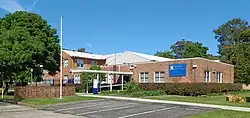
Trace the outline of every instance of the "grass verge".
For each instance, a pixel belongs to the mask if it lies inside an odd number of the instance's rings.
[[[171,101],[189,102],[196,103],[212,104],[219,105],[233,106],[244,107],[250,107],[250,102],[245,103],[233,102],[226,101],[226,97],[228,94],[233,95],[237,95],[245,97],[250,97],[250,91],[244,91],[232,92],[225,94],[218,93],[205,95],[203,96],[188,96],[170,95],[162,95],[161,93],[157,92],[150,91],[144,92],[139,92],[139,95],[138,93],[126,94],[126,91],[116,91],[108,92],[110,91],[105,91],[102,93],[98,95],[102,95],[116,96],[129,97],[136,97],[148,99],[166,100]]]
[[[19,101],[22,103],[24,103],[36,106],[46,105],[53,104],[62,103],[73,102],[87,100],[94,100],[99,98],[90,97],[78,96],[64,96],[63,99],[55,98],[34,98],[26,99]]]
[[[149,96],[143,97],[141,98],[152,99],[164,100],[175,101],[187,102],[198,103],[203,103],[207,104],[224,105],[231,106],[246,107],[250,107],[250,103],[249,102],[245,103],[232,102],[226,101],[226,95],[215,95],[199,96],[195,97],[191,96],[185,96],[169,95],[163,95],[161,96]],[[250,96],[250,91],[241,91],[243,92],[232,93],[230,94],[234,94],[242,96]]]
[[[206,112],[198,114],[188,116],[185,118],[245,118],[249,116],[250,116],[250,112],[241,112],[237,111],[223,110],[215,110],[217,111]]]

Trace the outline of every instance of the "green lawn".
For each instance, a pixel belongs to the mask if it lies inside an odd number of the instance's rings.
[[[226,101],[226,95],[217,95],[201,96],[195,97],[189,96],[185,96],[169,95],[164,95],[162,96],[150,96],[144,97],[142,98],[153,99],[165,100],[174,101],[190,102],[197,103],[213,104],[220,105],[237,106],[246,107],[250,107],[250,103],[249,102],[247,103],[238,103],[230,102]],[[243,92],[235,93],[231,93],[234,94],[235,94],[243,96],[250,96],[250,91],[241,91]]]
[[[63,99],[55,98],[33,98],[27,99],[20,101],[20,102],[29,104],[37,106],[51,104],[64,103],[68,102],[72,102],[86,100],[90,100],[99,99],[97,98],[91,97],[75,96],[67,96],[63,97]]]
[[[250,116],[250,112],[242,112],[236,111],[222,110],[219,110],[215,111],[209,112],[198,114],[187,116],[187,118],[246,118]]]

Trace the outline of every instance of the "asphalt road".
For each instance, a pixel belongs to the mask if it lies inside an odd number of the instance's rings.
[[[41,110],[52,111],[55,113],[65,114],[69,114],[77,116],[81,116],[89,118],[182,118],[188,115],[204,112],[206,112],[214,110],[215,109],[209,108],[190,106],[177,105],[169,104],[164,104],[148,103],[136,102],[128,101],[112,100],[106,99],[102,99],[100,100],[85,101],[66,104],[54,105],[43,108],[41,108]]]

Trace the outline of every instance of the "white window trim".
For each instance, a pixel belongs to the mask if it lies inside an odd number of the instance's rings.
[[[77,68],[84,68],[84,64],[84,62],[85,64],[84,59],[77,59],[77,61],[76,59],[78,65],[78,60],[81,62],[82,60],[83,64],[82,62],[83,66],[83,67],[78,67],[78,66],[77,64]]]
[[[80,74],[74,74],[74,84],[80,84],[81,83],[81,79]],[[79,83],[75,83],[75,76],[79,76],[79,77],[78,80],[79,78]]]
[[[206,77],[205,79],[206,84],[207,83],[211,82],[211,72],[209,70],[205,70],[207,73],[208,71],[208,82]],[[205,76],[205,75],[204,74],[204,76]]]
[[[164,83],[165,81],[165,74],[164,76],[164,80],[162,82],[161,79],[161,74],[162,72],[160,71],[158,72],[154,72],[154,83]],[[158,77],[159,81],[156,81],[155,73],[159,73],[159,79]],[[166,74],[165,73],[165,72],[162,73]]]
[[[145,79],[146,81],[145,77],[146,79],[146,73],[148,73],[148,76],[150,75],[149,74],[148,72],[139,72],[139,83],[148,83],[149,83],[149,76],[148,78],[148,81],[146,82]],[[143,73],[143,79],[144,81],[142,82],[141,79],[141,73]]]
[[[222,72],[218,72],[216,74],[216,81],[219,83],[223,83],[223,73]],[[218,82],[218,73],[219,73],[220,78]]]
[[[65,59],[63,65],[64,63],[64,67],[67,68],[69,65],[69,60],[67,59]],[[65,65],[65,61],[67,61],[67,66]]]

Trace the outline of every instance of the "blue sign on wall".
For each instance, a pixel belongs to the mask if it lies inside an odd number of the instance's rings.
[[[186,64],[170,64],[169,67],[169,77],[179,77],[186,76]]]

